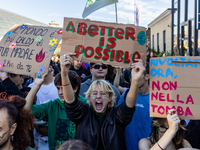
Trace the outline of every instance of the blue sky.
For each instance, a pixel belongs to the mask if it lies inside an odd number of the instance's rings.
[[[27,0],[29,1],[21,0],[0,0],[0,8],[20,15],[48,24],[52,21],[54,21],[60,24],[60,26],[63,26],[63,21],[64,17],[78,18],[82,18],[82,13],[86,4],[86,0],[55,0],[57,1],[49,0]],[[140,11],[140,26],[146,27],[152,21],[160,14],[167,9],[171,7],[171,0],[137,0],[137,4],[139,5]],[[134,0],[118,0],[117,6],[118,14],[118,22],[126,24],[129,23],[134,24]],[[115,5],[113,4],[100,9],[96,11],[87,17],[87,19],[106,22],[115,22]]]

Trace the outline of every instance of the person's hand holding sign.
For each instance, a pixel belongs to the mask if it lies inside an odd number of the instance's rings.
[[[132,72],[131,70],[132,81],[131,79],[132,82],[135,81],[139,82],[139,79],[143,76],[143,72],[146,70],[144,66],[143,67],[143,63],[141,59],[136,59],[137,62],[132,64],[131,63]]]
[[[67,103],[71,103],[75,100],[74,96],[74,92],[69,79],[68,74],[69,69],[72,64],[73,66],[74,61],[72,57],[73,56],[77,55],[75,54],[77,53],[67,53],[60,57],[61,71],[62,82],[63,92],[64,98]]]
[[[143,65],[142,60],[138,59],[135,61],[139,61],[133,64],[131,64],[132,71],[131,74],[132,76],[130,89],[127,95],[126,100],[126,104],[129,108],[133,108],[135,104],[137,97],[137,92],[140,78],[143,76],[144,76],[145,67]]]
[[[70,56],[74,56],[77,54],[75,53],[69,53],[62,55],[60,58],[61,70],[61,74],[65,76],[68,74],[68,71],[71,65],[73,65],[74,61],[72,57]]]
[[[173,113],[177,111],[174,109],[170,109],[168,112],[167,119],[169,127],[169,130],[175,134],[179,129],[180,120],[177,114],[178,113]]]

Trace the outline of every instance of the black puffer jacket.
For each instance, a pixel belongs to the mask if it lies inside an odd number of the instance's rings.
[[[87,104],[84,105],[82,102],[76,99],[75,101],[75,105],[69,106],[70,104],[65,103],[65,106],[68,118],[76,124],[76,134],[75,138],[83,141],[89,145],[92,150],[97,150],[97,148],[99,143],[100,133],[101,135],[101,139],[105,150],[126,150],[125,137],[125,127],[130,123],[132,119],[133,113],[129,114],[126,114],[122,109],[122,104],[118,106],[115,106],[107,111],[102,124],[102,127],[99,127],[98,120],[97,120],[93,111],[91,107]]]

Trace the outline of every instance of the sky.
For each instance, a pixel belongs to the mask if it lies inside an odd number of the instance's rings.
[[[57,1],[49,0],[27,0],[29,1],[21,0],[0,0],[0,9],[6,10],[43,23],[48,24],[52,21],[58,22],[62,28],[63,24],[64,17],[75,18],[82,18],[82,13],[85,7],[87,0],[55,0]],[[168,8],[171,8],[171,0],[137,0],[136,3],[139,7],[140,11],[140,26],[147,27],[149,23],[153,21],[157,17]],[[118,0],[117,9],[118,23],[129,24],[134,24],[134,0]],[[112,22],[116,22],[115,8],[114,4],[107,6],[102,8],[96,11],[89,15],[86,19],[89,19],[95,21]]]

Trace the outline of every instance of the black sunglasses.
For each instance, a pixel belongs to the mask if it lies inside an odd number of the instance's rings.
[[[95,65],[91,68],[98,69],[100,69],[100,67],[103,69],[107,69],[107,66],[105,64],[101,65],[97,65],[99,64]]]

